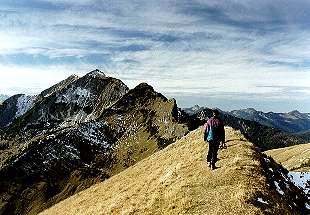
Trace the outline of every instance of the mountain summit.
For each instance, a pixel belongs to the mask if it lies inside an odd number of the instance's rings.
[[[59,126],[65,127],[72,126],[78,123],[85,122],[93,120],[100,115],[102,111],[110,106],[127,93],[129,89],[123,82],[115,78],[107,77],[101,72],[99,70],[95,70],[80,78],[73,77],[66,79],[69,81],[64,81],[48,90],[49,92],[43,91],[43,97],[40,101],[35,103],[29,112],[28,112],[13,123],[15,129],[41,129]],[[58,90],[54,90],[55,87]]]
[[[86,74],[87,77],[98,78],[98,77],[103,78],[104,78],[107,76],[103,73],[105,72],[103,72],[98,69],[96,69]]]
[[[131,90],[120,80],[106,76],[97,69],[82,77],[72,76],[37,95],[27,107],[16,117],[16,104],[22,95],[18,95],[9,99],[14,102],[4,102],[6,110],[12,113],[12,117],[0,132],[0,214],[35,214],[74,194],[83,190],[120,172],[184,136],[189,130],[187,125],[181,119],[175,99],[169,99],[154,90],[150,85],[143,83]]]

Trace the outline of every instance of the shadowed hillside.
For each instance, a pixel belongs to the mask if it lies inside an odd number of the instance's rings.
[[[106,181],[98,184],[63,201],[42,213],[43,215],[86,214],[209,214],[306,214],[306,199],[299,189],[292,184],[286,175],[287,171],[270,159],[258,152],[252,143],[246,141],[242,135],[230,128],[226,128],[228,149],[219,152],[218,169],[211,171],[207,166],[206,158],[207,146],[203,141],[201,129],[195,130],[175,143],[154,154]]]

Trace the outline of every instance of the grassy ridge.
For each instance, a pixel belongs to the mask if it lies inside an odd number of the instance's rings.
[[[301,196],[292,184],[288,182],[286,187],[281,185],[284,191],[283,196],[277,192],[273,181],[279,181],[284,172],[278,165],[258,152],[253,144],[246,141],[242,134],[226,127],[228,149],[219,152],[218,169],[212,171],[207,167],[206,156],[208,146],[202,139],[202,130],[198,129],[160,151],[141,161],[109,179],[75,195],[41,213],[42,215],[88,214],[210,214],[300,214],[299,208],[288,205],[292,203],[304,204],[303,200],[289,199],[293,196]],[[267,203],[262,203],[261,199]]]
[[[284,166],[289,170],[296,171],[310,171],[310,143],[306,144],[302,144],[278,149],[270,150],[266,151],[265,154],[272,157],[279,163],[280,163]]]

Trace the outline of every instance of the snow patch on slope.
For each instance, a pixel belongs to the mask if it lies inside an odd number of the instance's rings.
[[[310,172],[289,172],[288,174],[291,180],[294,184],[302,189],[308,195],[310,195]]]
[[[258,199],[257,197],[257,201],[264,204],[270,204],[268,202],[259,197]]]
[[[105,74],[101,71],[97,69],[87,74],[86,76],[94,78],[105,78],[106,77]]]
[[[16,115],[15,113],[15,118],[16,118],[24,114],[30,109],[33,107],[34,103],[34,101],[36,97],[34,96],[21,95],[18,99],[17,102],[16,106],[17,108]]]
[[[282,195],[284,195],[284,193],[282,189],[280,187],[278,182],[276,181],[274,181],[274,183],[276,187],[277,192]]]
[[[84,106],[87,102],[89,99],[91,95],[90,91],[88,89],[84,89],[80,87],[76,87],[78,88],[69,88],[66,92],[65,94],[61,94],[61,95],[57,97],[56,103],[74,103],[79,105],[80,106]]]
[[[106,135],[102,130],[104,126],[102,123],[98,122],[92,122],[90,123],[84,124],[83,126],[79,127],[78,131],[80,136],[89,142],[89,144],[98,145],[106,149],[108,149],[112,148],[112,145],[106,141]]]

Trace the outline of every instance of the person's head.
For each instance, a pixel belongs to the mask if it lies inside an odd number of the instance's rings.
[[[217,109],[213,109],[212,112],[214,117],[219,117],[220,114],[218,110]]]

